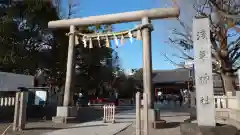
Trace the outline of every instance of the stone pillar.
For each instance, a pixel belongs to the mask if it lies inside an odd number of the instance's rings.
[[[238,88],[240,91],[240,68],[238,71]]]
[[[196,92],[194,91],[195,92],[190,92],[190,103],[192,108],[195,108],[196,106]]]
[[[229,108],[229,103],[230,105],[229,99],[230,101],[229,97],[230,99],[233,95],[233,92],[226,92],[227,99],[225,100],[226,104],[226,107]]]
[[[67,62],[67,66],[66,77],[64,93],[63,106],[58,106],[57,109],[57,116],[53,118],[53,121],[56,123],[66,123],[68,119],[68,118],[72,117],[76,117],[77,115],[77,111],[76,107],[72,107],[68,106],[71,105],[71,101],[72,97],[71,96],[71,90],[73,82],[73,78],[75,70],[74,56],[75,50],[74,52],[75,46],[75,26],[73,25],[70,26],[69,40],[68,53]]]
[[[137,92],[136,95],[136,135],[141,135],[141,103],[140,92]]]
[[[210,23],[209,18],[197,18],[193,20],[193,33],[194,55],[194,64],[196,93],[197,113],[197,121],[199,126],[216,126],[216,121],[215,117],[216,113],[214,101],[213,81],[212,66],[211,44],[210,37]]]
[[[149,135],[149,119],[148,121],[149,116],[148,113],[149,109],[148,104],[149,106],[148,97],[149,97],[147,93],[143,93],[143,117],[144,115],[143,122],[144,122],[143,125],[143,131],[144,135]]]
[[[23,130],[25,127],[27,117],[26,119],[26,113],[28,98],[28,92],[21,92],[20,95],[20,100],[19,104],[20,102],[19,111],[19,118],[18,122],[19,122],[18,124],[19,130]]]
[[[71,101],[71,96],[70,98],[71,92],[73,75],[75,66],[74,65],[74,56],[75,40],[75,26],[71,25],[70,28],[69,42],[68,51],[67,65],[66,78],[65,84],[64,99],[63,106],[68,107]]]
[[[15,101],[14,117],[13,126],[13,131],[17,131],[18,130],[19,116],[19,104],[20,106],[19,102],[20,96],[20,92],[16,92]]]
[[[240,91],[236,91],[236,95],[237,103],[237,108],[239,108],[240,110]]]
[[[151,120],[151,122],[155,120],[154,115],[153,105],[154,99],[154,93],[152,87],[152,58],[151,35],[151,28],[147,27],[146,27],[142,29],[142,34],[143,52],[143,57],[142,55],[143,63],[143,80],[144,94],[145,92],[148,96],[148,104],[149,112],[148,110],[149,118],[149,123]],[[150,24],[150,21],[148,17],[144,17],[143,19],[142,17],[142,25],[145,25]]]
[[[142,29],[142,34],[143,40],[142,38],[143,48],[143,77],[144,93],[146,93],[148,96],[148,105],[150,109],[152,106],[152,58],[151,51],[151,30],[147,27]],[[150,20],[146,17],[142,19],[142,24],[145,25],[150,23]]]
[[[190,106],[189,110],[190,116],[191,119],[195,119],[197,114],[196,113],[197,106],[196,105],[196,91],[192,91],[194,92],[190,92],[190,100],[189,98],[190,102]]]
[[[234,95],[233,94],[232,92],[226,92],[226,96],[230,97]]]
[[[236,91],[237,104],[238,106],[236,107],[240,108],[240,91]],[[238,71],[238,90],[240,90],[240,68]]]

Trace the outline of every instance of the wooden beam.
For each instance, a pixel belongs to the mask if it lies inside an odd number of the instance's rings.
[[[71,26],[69,25],[80,26],[84,26],[100,24],[112,24],[128,22],[140,21],[143,17],[147,17],[151,20],[165,18],[179,17],[180,11],[178,8],[155,8],[157,9],[145,10],[136,11],[120,13],[103,15],[97,16],[92,16],[83,18],[67,19],[63,20],[51,21],[48,23],[48,27],[51,28],[66,28]]]

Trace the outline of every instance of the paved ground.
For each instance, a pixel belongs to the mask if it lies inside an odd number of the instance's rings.
[[[161,119],[163,119],[167,121],[167,128],[161,129],[154,129],[150,128],[150,135],[181,135],[180,132],[180,126],[179,128],[180,123],[187,119],[189,119],[189,113],[186,112],[184,108],[180,108],[177,106],[166,106],[162,109],[161,114]],[[123,131],[117,134],[118,135],[135,135],[135,122],[134,124],[130,126],[130,127]]]
[[[162,115],[162,119],[166,120],[168,123],[169,128],[168,126],[168,128],[160,129],[154,129],[150,128],[150,135],[181,135],[180,132],[179,122],[183,122],[184,120],[188,118],[188,116],[175,116],[172,114],[174,113],[170,114],[174,116],[163,116]],[[116,135],[135,135],[135,124],[132,125],[128,128],[122,132]],[[176,112],[175,114],[177,114]]]
[[[101,121],[97,121],[84,123],[75,125],[70,127],[66,129],[58,130],[51,132],[43,134],[46,135],[67,135],[71,134],[86,135],[113,135],[118,133],[130,126],[134,122],[135,118],[135,110],[129,110],[120,113],[116,115],[116,122],[115,124],[109,123],[104,123]]]
[[[85,135],[135,135],[135,112],[134,107],[130,106],[128,107],[118,108],[117,111],[116,119],[117,119],[115,124],[108,123],[104,123],[100,120],[78,124],[70,124],[66,125],[62,124],[54,124],[50,121],[35,122],[31,122],[26,125],[26,130],[20,133],[12,133],[10,128],[10,131],[9,129],[6,135],[68,135],[72,134]],[[167,127],[163,129],[154,129],[150,128],[150,134],[153,135],[180,135],[180,126],[179,128],[180,123],[187,119],[190,119],[189,114],[187,111],[187,107],[180,107],[179,105],[169,104],[167,105],[159,105],[161,109],[161,119],[163,119],[167,121]],[[3,124],[0,124],[0,135],[4,130],[9,124],[5,123],[1,123]]]
[[[58,130],[69,129],[73,129],[75,130],[79,128],[80,129],[81,127],[81,130],[85,128],[89,129],[89,127],[91,127],[90,131],[91,130],[95,127],[98,126],[106,127],[106,123],[105,125],[101,122],[103,121],[92,122],[90,122],[79,124],[74,123],[68,124],[55,124],[51,122],[53,121],[40,121],[36,122],[28,122],[24,131],[22,132],[17,132],[13,133],[12,131],[12,127],[9,128],[9,130],[7,130],[6,135],[40,135]],[[123,123],[118,123],[113,125],[120,128],[120,129],[124,127],[131,122],[134,118],[133,108],[132,106],[128,106],[126,107],[119,107],[117,108],[116,113],[120,113],[121,114],[117,115],[118,122],[122,122]],[[10,125],[13,123],[7,122],[5,123],[0,123],[0,134],[2,134],[5,129]],[[127,119],[123,119],[123,117],[130,117]],[[115,129],[117,128],[112,127],[111,129]],[[133,110],[129,112],[128,111],[128,110]],[[101,119],[100,117],[99,119]],[[54,133],[56,133],[55,131]],[[125,115],[127,116],[124,116]]]
[[[135,133],[135,124],[134,126],[135,118],[135,110],[131,107],[126,108],[125,106],[124,109],[118,109],[118,113],[119,112],[116,116],[117,120],[115,124],[108,123],[103,123],[101,120],[97,121],[88,122],[79,124],[73,124],[65,125],[57,124],[59,125],[54,124],[50,121],[30,123],[27,124],[26,127],[27,130],[24,130],[24,132],[18,133],[13,133],[9,131],[6,135],[68,135],[72,134],[85,135],[116,135],[114,134],[121,135],[134,135]],[[184,108],[181,108],[177,105],[165,105],[161,107],[161,113],[162,119],[165,119],[168,123],[168,128],[156,130],[151,129],[150,131],[151,135],[180,135],[180,131],[179,126],[180,122],[183,122],[184,120],[189,118],[189,114],[184,111]],[[7,127],[8,124],[3,124],[1,125],[0,125],[0,129],[5,129],[1,127]]]
[[[54,124],[50,121],[41,121],[39,122],[30,122],[26,124],[26,129],[24,131],[20,132],[12,132],[12,127],[9,128],[6,133],[8,133],[5,135],[41,135],[43,133],[50,132],[56,130],[68,128],[68,126],[72,126],[74,124],[66,124],[68,125],[62,124]],[[5,129],[10,125],[12,124],[10,123],[4,123],[0,124],[0,134],[2,134]]]

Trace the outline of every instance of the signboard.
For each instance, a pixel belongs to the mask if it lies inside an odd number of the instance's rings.
[[[195,59],[194,66],[195,77],[196,93],[197,115],[197,121],[199,126],[214,126],[216,125],[215,118],[215,110],[214,99],[213,86],[212,65],[211,51],[210,32],[210,23],[208,18],[200,18],[202,19],[197,19],[193,20],[193,31],[194,53],[194,61]]]
[[[47,99],[47,92],[45,91],[35,91],[35,105],[44,105]]]

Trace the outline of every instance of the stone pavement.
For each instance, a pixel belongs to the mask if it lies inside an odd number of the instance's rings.
[[[180,123],[187,119],[191,118],[190,117],[188,112],[186,112],[186,108],[182,108],[177,106],[168,106],[161,110],[161,119],[163,119],[167,121],[166,128],[160,129],[156,129],[150,128],[150,135],[181,135],[180,130]],[[117,135],[135,135],[135,123],[128,128],[122,132],[121,132]]]
[[[129,110],[120,113],[116,115],[116,123],[112,124],[113,123],[102,123],[104,122],[100,120],[98,121],[88,122],[68,127],[70,128],[58,130],[51,132],[43,134],[44,135],[71,135],[69,134],[76,135],[114,135],[122,131],[132,125],[132,124],[135,120],[135,110]]]

